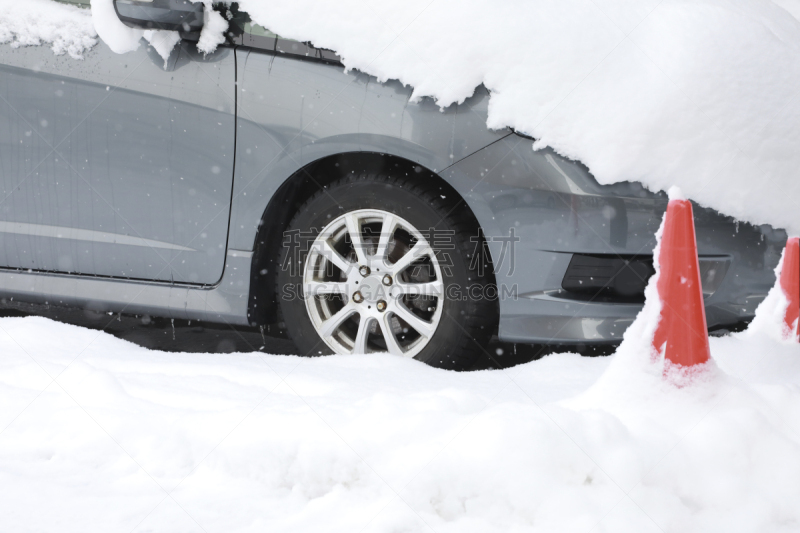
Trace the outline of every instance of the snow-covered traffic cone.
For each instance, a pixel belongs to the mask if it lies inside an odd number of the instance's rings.
[[[653,340],[653,348],[658,355],[665,355],[665,376],[673,365],[688,367],[706,363],[710,357],[706,320],[700,276],[692,208],[689,201],[681,198],[670,199],[665,217],[658,259],[659,267],[658,292],[661,303],[661,316]]]
[[[800,315],[800,238],[796,237],[792,237],[787,240],[780,277],[780,286],[788,302],[783,321],[783,335],[785,339],[789,339],[800,340],[800,323],[797,322]]]

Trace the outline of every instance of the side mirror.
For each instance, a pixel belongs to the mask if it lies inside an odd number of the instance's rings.
[[[164,30],[179,31],[184,34],[199,33],[203,27],[204,19],[204,6],[202,2],[193,2],[189,0],[112,0],[118,17],[125,25],[133,28],[149,30]]]

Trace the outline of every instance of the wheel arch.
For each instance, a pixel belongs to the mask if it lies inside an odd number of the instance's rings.
[[[403,157],[385,153],[357,151],[327,155],[305,165],[299,169],[283,182],[270,199],[260,219],[253,246],[248,303],[248,321],[252,325],[275,324],[278,320],[278,296],[274,291],[276,277],[279,269],[278,258],[285,231],[299,207],[320,189],[352,173],[376,173],[395,176],[404,176],[421,180],[434,180],[444,196],[458,199],[483,232],[483,227],[468,199],[440,175],[427,167]],[[488,263],[486,267],[494,283],[492,258],[484,239],[482,244],[485,250],[483,256]]]

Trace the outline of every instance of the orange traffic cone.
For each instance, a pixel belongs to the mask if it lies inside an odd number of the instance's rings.
[[[657,286],[662,306],[660,320],[653,338],[653,348],[657,354],[665,357],[665,374],[670,364],[686,367],[706,363],[710,357],[706,320],[700,276],[692,209],[690,202],[684,199],[671,199],[668,204],[658,259],[660,274]]]
[[[800,315],[800,238],[796,237],[792,237],[788,239],[784,255],[780,278],[780,285],[782,290],[788,301],[788,305],[784,317],[784,323],[783,330],[784,338],[789,339],[793,337],[796,340],[800,340],[800,324],[798,324],[798,318]]]

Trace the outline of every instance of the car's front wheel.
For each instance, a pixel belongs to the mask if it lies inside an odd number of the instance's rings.
[[[384,352],[417,359],[438,367],[460,369],[468,368],[480,354],[496,326],[497,314],[493,291],[487,290],[489,277],[479,230],[470,212],[437,189],[386,176],[366,175],[335,182],[305,203],[292,221],[284,239],[278,285],[281,309],[288,332],[304,355]]]

